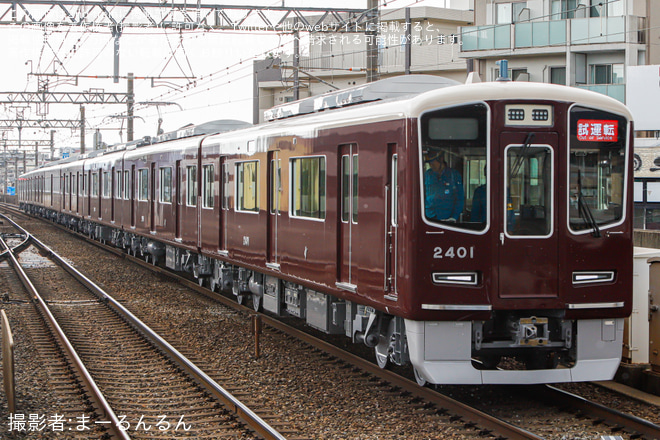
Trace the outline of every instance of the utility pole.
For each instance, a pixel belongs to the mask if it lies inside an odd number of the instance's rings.
[[[81,106],[80,109],[80,155],[85,154],[85,110],[84,106]]]
[[[129,142],[133,141],[134,133],[134,125],[133,127],[134,119],[134,73],[128,73],[127,84],[127,141]]]
[[[379,79],[378,64],[378,45],[377,38],[379,31],[378,32],[379,10],[379,0],[367,0],[367,16],[366,31],[365,33],[367,41],[367,56],[366,65],[367,75],[366,82],[372,82]]]
[[[407,75],[411,74],[411,37],[411,13],[410,8],[405,8],[405,74]]]
[[[299,41],[298,22],[297,17],[294,21],[294,49],[293,72],[293,80],[294,84],[293,91],[293,100],[296,101],[300,99],[300,87],[299,78],[300,58]]]
[[[5,202],[6,200],[7,188],[8,174],[9,170],[8,169],[9,165],[7,155],[7,143],[5,139],[4,146],[4,176],[2,188],[3,188],[3,195],[5,198]]]
[[[113,82],[118,84],[119,80],[119,49],[120,39],[122,32],[121,25],[117,25],[112,27],[112,35],[114,38],[114,73]]]

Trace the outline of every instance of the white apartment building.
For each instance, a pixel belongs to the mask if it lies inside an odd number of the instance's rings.
[[[562,84],[596,91],[625,102],[626,67],[660,63],[660,0],[445,0],[444,7],[410,7],[410,36],[411,46],[410,73],[427,73],[465,81],[468,69],[475,70],[483,81],[494,81],[500,73],[496,62],[502,59],[508,60],[509,77],[515,80]],[[303,98],[364,83],[367,47],[365,34],[326,34],[318,33],[301,40],[299,97]],[[405,74],[405,60],[406,22],[404,9],[384,10],[380,10],[380,22],[378,40],[380,77]],[[277,73],[263,71],[264,63],[255,69],[255,120],[263,121],[263,110],[291,101],[293,97],[293,54],[287,54],[271,64],[279,68]]]
[[[461,56],[459,29],[474,23],[473,0],[444,0],[445,7],[410,7],[410,26],[406,25],[406,9],[381,10],[377,37],[379,73],[380,78],[404,74],[406,70],[406,42],[408,29],[410,33],[410,54],[409,71],[416,74],[425,73],[443,76],[463,82],[466,76],[466,59]],[[299,97],[303,98],[366,83],[367,34],[363,33],[316,33],[301,36],[300,44],[299,83]],[[281,54],[279,59],[255,63],[255,76],[257,83],[255,90],[259,121],[263,123],[263,111],[270,108],[293,100],[293,53]],[[255,103],[255,123],[258,117]],[[275,75],[271,70],[279,70]]]
[[[626,67],[660,63],[660,54],[656,44],[659,34],[656,26],[660,19],[660,2],[653,0],[529,0],[525,1],[474,0],[475,25],[461,27],[461,57],[475,60],[475,69],[485,81],[495,80],[500,72],[495,61],[502,59],[508,59],[510,78],[520,80],[561,84],[593,90],[625,102]]]

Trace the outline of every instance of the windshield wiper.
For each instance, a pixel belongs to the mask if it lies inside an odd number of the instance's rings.
[[[527,136],[523,144],[515,163],[514,162],[513,170],[511,176],[517,175],[518,171],[524,162],[525,155],[526,156],[531,145],[531,143],[535,135],[532,131]]]
[[[577,183],[577,197],[578,211],[580,216],[585,222],[588,226],[592,228],[592,235],[597,238],[601,237],[601,235],[599,227],[593,216],[593,214],[588,204],[584,201],[584,197],[582,193],[581,176],[581,172],[578,168]]]

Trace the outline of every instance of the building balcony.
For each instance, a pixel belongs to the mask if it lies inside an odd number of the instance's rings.
[[[592,84],[590,85],[576,85],[577,88],[579,88],[596,92],[609,96],[625,104],[625,84]]]
[[[637,29],[631,29],[640,21],[639,17],[627,16],[580,18],[576,19],[528,22],[500,25],[472,26],[461,27],[462,52],[464,56],[473,56],[473,54],[464,54],[468,52],[490,50],[508,50],[530,48],[537,48],[572,45],[582,45],[604,43],[641,43],[644,37]]]

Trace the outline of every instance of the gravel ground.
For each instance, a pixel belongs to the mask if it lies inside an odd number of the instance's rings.
[[[57,231],[32,221],[27,229],[72,261],[85,273],[93,275],[93,279],[140,318],[166,335],[168,340],[187,354],[191,353],[218,382],[245,386],[250,399],[262,401],[283,420],[290,421],[299,431],[296,436],[314,439],[477,439],[476,432],[422,407],[418,403],[384,390],[367,377],[343,367],[300,343],[292,342],[278,333],[266,330],[261,337],[261,358],[255,359],[253,355],[253,340],[249,317],[202,298],[190,294],[188,290],[174,282],[166,281],[120,258],[100,252],[93,247],[78,240],[61,240]],[[542,405],[520,400],[512,387],[441,387],[441,391],[492,410],[496,416],[514,421],[546,438],[559,439],[597,438],[601,435],[611,435],[608,429],[596,427],[583,432],[590,422],[573,423],[575,418]],[[637,403],[588,384],[570,385],[571,391],[607,405],[615,399],[621,401],[621,407],[632,408],[633,414],[658,422],[659,408]],[[30,378],[23,386],[36,403],[48,401],[43,377],[39,379]],[[54,403],[48,402],[46,408],[55,408]],[[28,354],[32,351],[27,347],[24,353]],[[19,328],[14,334],[25,332]]]

